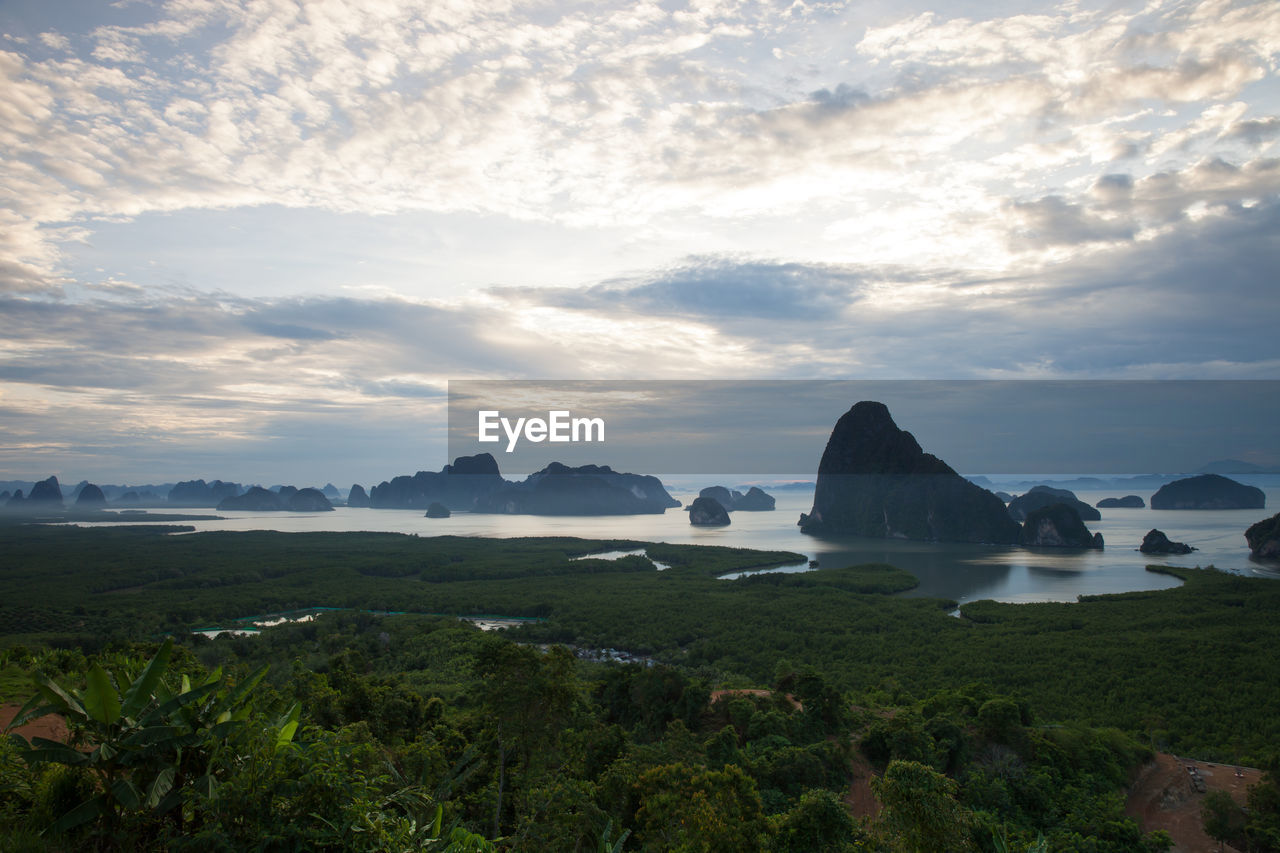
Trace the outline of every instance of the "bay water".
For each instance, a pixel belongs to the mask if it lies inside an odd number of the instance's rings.
[[[1090,530],[1104,534],[1104,550],[1040,549],[802,534],[797,525],[798,516],[812,507],[812,490],[781,490],[774,492],[778,507],[772,512],[733,512],[731,525],[723,527],[693,527],[683,509],[669,509],[661,515],[562,517],[454,513],[449,519],[426,519],[422,511],[339,507],[328,513],[220,512],[221,519],[185,522],[198,530],[355,531],[393,532],[423,536],[449,535],[481,537],[564,536],[729,546],[801,553],[805,559],[781,571],[808,571],[810,559],[827,568],[871,562],[890,563],[918,576],[920,585],[903,595],[947,598],[962,603],[984,598],[1010,602],[1075,601],[1078,596],[1166,588],[1180,584],[1176,578],[1146,571],[1146,565],[1210,566],[1247,575],[1280,579],[1280,563],[1251,559],[1243,534],[1249,525],[1275,514],[1280,498],[1280,486],[1264,487],[1268,510],[1200,510],[1102,509],[1102,521],[1085,522]],[[1136,550],[1148,530],[1155,528],[1198,549],[1187,555],[1147,556]],[[1123,492],[1075,492],[1089,505]],[[675,489],[671,493],[687,507],[697,492]]]

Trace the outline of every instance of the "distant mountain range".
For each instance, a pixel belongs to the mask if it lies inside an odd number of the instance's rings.
[[[215,480],[210,481],[194,480],[169,483],[134,485],[96,484],[83,480],[73,486],[58,483],[58,489],[65,505],[74,505],[86,488],[95,488],[100,492],[105,503],[133,507],[215,506],[225,498],[241,496],[257,486]],[[20,491],[28,496],[40,481],[26,480],[0,481],[0,507],[14,494]],[[314,488],[327,498],[340,500],[344,495],[330,482],[322,488]],[[268,490],[274,493],[298,491],[294,486],[274,485]]]
[[[1253,474],[1280,474],[1280,467],[1266,467],[1234,459],[1212,461],[1194,472],[1200,474],[1238,475]]]
[[[1254,485],[1273,485],[1275,476],[1280,476],[1280,470],[1251,465],[1251,470],[1235,470],[1249,464],[1236,461],[1226,460],[1208,464],[1195,471],[1188,472],[1107,477],[1083,476],[1064,478],[1045,477],[1029,478],[1019,478],[1015,475],[965,475],[971,482],[993,491],[1024,492],[1038,485],[1044,485],[1060,489],[1091,491],[1127,490],[1132,491],[1153,490],[1175,480],[1207,473],[1232,476],[1242,482],[1250,483],[1253,478],[1259,479]]]
[[[1174,480],[1201,474],[1214,474],[1232,476],[1247,483],[1256,478],[1255,485],[1275,485],[1271,477],[1280,476],[1280,467],[1260,465],[1237,459],[1213,460],[1193,471],[1115,476],[1036,477],[1032,475],[964,475],[970,482],[992,491],[1025,492],[1039,485],[1076,491],[1152,491]],[[97,484],[108,504],[122,503],[136,506],[215,505],[226,497],[242,495],[255,486],[216,480],[207,482],[201,480],[128,485]],[[415,478],[403,477],[371,488],[380,493],[373,501],[373,506],[425,507],[427,503],[394,493],[412,485],[411,491],[425,494],[436,490],[416,481],[440,477],[443,472],[433,474],[420,472]],[[28,495],[39,480],[0,480],[0,497],[6,498],[19,490]],[[813,481],[762,483],[770,491],[811,491],[816,487]],[[347,498],[349,490],[341,490],[330,482],[315,488],[329,499],[340,504]],[[60,485],[65,503],[74,503],[89,482],[81,479],[76,485]],[[267,490],[277,493],[290,487],[274,484]],[[358,495],[357,505],[363,505],[363,488]],[[473,502],[477,495],[469,493],[467,503]],[[745,491],[749,486],[736,487]]]

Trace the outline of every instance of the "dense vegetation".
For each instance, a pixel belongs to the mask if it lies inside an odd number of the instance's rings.
[[[1121,810],[1121,790],[1152,748],[1259,763],[1280,736],[1272,711],[1280,670],[1280,585],[1207,570],[1179,570],[1181,589],[1093,598],[1074,605],[968,604],[956,619],[952,602],[892,597],[915,581],[895,568],[877,565],[719,580],[721,573],[798,562],[800,555],[717,548],[567,539],[488,540],[373,534],[216,533],[169,536],[161,528],[93,529],[8,526],[0,530],[0,700],[22,702],[34,693],[30,674],[46,672],[42,703],[61,712],[93,753],[9,741],[0,750],[0,832],[19,849],[424,849],[617,850],[1031,850],[1042,835],[1050,850],[1164,850],[1161,837],[1143,837]],[[336,607],[310,622],[209,641],[190,632],[253,614]],[[499,635],[485,634],[456,615],[536,617]],[[846,804],[871,790],[884,810],[855,819]],[[590,553],[642,547],[648,556],[577,560]],[[599,663],[606,650],[624,650],[642,663]]]

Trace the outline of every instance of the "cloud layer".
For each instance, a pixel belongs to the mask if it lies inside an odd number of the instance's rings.
[[[86,6],[77,21],[0,12],[0,417],[10,438],[0,468],[24,477],[52,468],[131,466],[140,479],[162,479],[182,458],[302,465],[347,440],[364,455],[342,476],[431,466],[442,442],[441,394],[449,377],[1276,377],[1280,360],[1270,345],[1280,256],[1280,7],[1272,2],[1059,3],[1004,17],[960,17],[941,5],[881,13],[866,4],[697,0],[686,3],[469,3],[170,0],[152,5]],[[299,234],[286,248],[244,231],[260,227],[264,215]]]

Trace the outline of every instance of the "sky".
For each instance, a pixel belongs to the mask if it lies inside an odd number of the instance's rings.
[[[446,463],[447,387],[450,379],[1279,379],[1280,295],[1280,3],[1263,2],[658,2],[508,2],[280,0],[0,1],[0,478],[142,483],[201,477],[257,482],[365,484]]]
[[[707,485],[707,474],[741,478],[766,477],[761,482],[814,481],[818,461],[835,424],[857,400],[883,402],[896,425],[912,434],[921,447],[963,473],[1031,478],[1046,475],[1196,474],[1210,462],[1229,461],[1228,472],[1251,472],[1250,465],[1280,473],[1275,438],[1280,416],[1280,380],[883,380],[466,380],[449,382],[449,458],[489,452],[504,475],[518,477],[543,469],[551,458],[569,466],[606,462],[617,471],[660,472],[668,483],[677,477]]]

